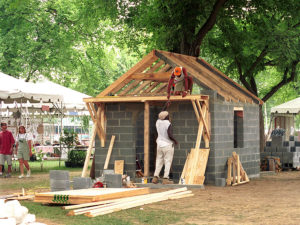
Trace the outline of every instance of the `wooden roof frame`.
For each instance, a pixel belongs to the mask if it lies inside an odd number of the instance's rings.
[[[140,61],[129,70],[121,76],[112,84],[103,91],[95,98],[84,99],[85,102],[90,101],[101,102],[96,98],[101,98],[112,95],[114,96],[131,97],[144,97],[166,96],[167,83],[174,67],[178,66],[182,66],[186,68],[189,75],[193,77],[195,83],[204,87],[215,91],[227,101],[241,102],[245,102],[259,104],[263,104],[263,101],[246,89],[209,64],[204,60],[200,58],[158,50],[152,50],[149,54],[143,57],[141,61]]]

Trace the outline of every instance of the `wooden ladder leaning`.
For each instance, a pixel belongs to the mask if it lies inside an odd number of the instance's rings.
[[[227,178],[226,182],[228,186],[229,185],[235,186],[241,184],[243,184],[249,182],[249,178],[248,178],[247,174],[243,168],[243,167],[240,161],[239,156],[236,152],[232,152],[232,157],[229,157],[228,160],[228,165]]]

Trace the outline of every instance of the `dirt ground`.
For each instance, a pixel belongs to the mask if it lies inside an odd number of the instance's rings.
[[[293,171],[291,172],[282,172],[278,174],[265,176],[258,179],[251,180],[250,183],[232,187],[224,187],[206,186],[204,190],[193,190],[194,197],[175,200],[171,200],[144,206],[144,210],[159,209],[171,211],[182,215],[182,219],[176,224],[296,224],[300,224],[300,171]],[[0,194],[7,194],[15,192],[14,190],[0,190]],[[38,175],[30,179],[42,179],[49,175]],[[5,182],[16,182],[17,177],[12,179],[6,179]],[[38,221],[47,222],[42,219]],[[28,179],[24,182],[30,182]],[[1,184],[4,181],[0,180]]]

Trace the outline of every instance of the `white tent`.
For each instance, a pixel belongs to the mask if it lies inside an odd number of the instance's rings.
[[[275,113],[290,114],[296,114],[300,113],[300,97],[297,98],[292,100],[288,102],[286,102],[282,104],[271,108],[271,113]]]
[[[20,102],[25,103],[28,101],[32,103],[47,102],[59,102],[63,101],[63,99],[62,95],[56,93],[48,89],[39,88],[39,86],[35,84],[30,82],[26,82],[22,80],[14,78],[8,75],[4,74],[0,72],[0,100],[4,102],[5,103],[9,103]]]

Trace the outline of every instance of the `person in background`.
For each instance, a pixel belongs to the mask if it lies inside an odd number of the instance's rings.
[[[19,128],[19,132],[16,138],[16,143],[17,157],[19,160],[20,170],[21,174],[19,177],[19,178],[23,178],[24,176],[24,164],[27,170],[27,174],[26,177],[30,177],[31,175],[31,171],[28,162],[32,154],[32,150],[31,152],[32,146],[32,136],[28,133],[26,133],[26,130],[24,126],[20,126]]]
[[[6,175],[5,177],[7,178],[11,177],[12,158],[13,148],[15,141],[11,132],[7,130],[7,124],[5,123],[1,123],[0,142],[0,177],[3,177],[3,175],[2,170],[5,164],[5,161],[7,161],[8,166],[8,170]]]
[[[171,184],[174,182],[170,180],[169,179],[169,174],[171,166],[173,160],[174,150],[174,144],[177,145],[178,143],[173,136],[172,127],[171,123],[169,120],[169,113],[166,111],[161,111],[158,116],[159,118],[156,123],[156,127],[158,135],[158,137],[156,141],[157,143],[157,147],[156,166],[152,183],[157,184],[158,182],[160,172],[164,164],[164,167],[165,165],[163,180],[162,184]]]

